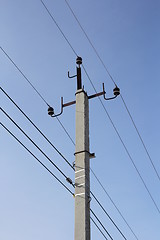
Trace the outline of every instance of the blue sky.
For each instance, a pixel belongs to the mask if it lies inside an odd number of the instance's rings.
[[[155,166],[160,176],[159,140],[160,124],[159,96],[160,36],[159,23],[160,1],[139,0],[129,1],[124,0],[78,1],[68,0],[69,3],[115,81],[118,85]],[[1,192],[0,203],[0,239],[6,240],[61,239],[74,239],[74,198],[44,169],[1,127],[0,132],[0,144],[1,148],[0,159],[0,188]],[[63,96],[65,102],[75,100],[76,80],[67,78],[68,69],[73,76],[76,72],[75,55],[50,17],[39,0],[32,1],[6,0],[0,2],[0,28],[1,32],[0,43],[2,47],[50,105],[54,107],[57,113],[60,109],[60,97]],[[98,99],[92,99],[90,103],[90,146],[91,152],[95,152],[96,158],[91,160],[91,167],[137,236],[139,240],[160,240],[160,216],[130,160],[112,125]],[[72,164],[74,160],[75,147],[66,134],[56,119],[50,118],[47,113],[47,106],[0,49],[0,85],[19,106],[56,146]],[[104,81],[107,96],[111,96],[114,85],[73,17],[64,0],[43,0],[76,52],[82,57],[84,65],[97,91],[102,91],[102,84]],[[102,100],[108,112],[158,207],[160,208],[160,182],[156,175],[120,97],[109,102]],[[7,98],[1,91],[1,106],[70,178],[74,180],[74,173],[54,150],[49,145]],[[127,238],[131,240],[136,239],[91,173],[91,189]],[[17,136],[23,143],[63,181],[62,177],[8,119],[1,111],[1,122]],[[75,106],[65,108],[60,120],[74,140],[75,137]],[[91,203],[92,208],[115,240],[122,238],[92,198]],[[95,93],[84,71],[82,70],[83,83],[88,95]],[[103,237],[92,224],[91,229],[92,240],[103,239]]]

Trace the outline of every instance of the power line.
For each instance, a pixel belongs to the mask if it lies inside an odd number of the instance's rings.
[[[25,117],[36,129],[45,139],[54,149],[65,161],[73,170],[74,168],[70,163],[64,156],[53,144],[44,134],[33,122],[24,112],[15,102],[6,92],[2,87],[0,87],[0,91],[1,89],[2,91],[7,97],[16,107]]]
[[[97,224],[91,216],[90,217],[90,218],[96,227],[100,232],[106,240],[108,240],[108,239],[104,234]]]
[[[115,223],[106,211],[102,205],[95,196],[91,191],[91,193],[92,195],[102,209],[109,218],[114,225],[123,237],[125,240],[126,238],[119,228],[117,226]],[[33,143],[31,139],[26,135],[22,129],[12,120],[14,119],[11,119],[7,113],[2,109],[1,109],[6,116],[23,132],[23,135],[24,133],[26,137],[27,136],[27,138],[29,138],[29,140]],[[66,179],[68,178],[66,177],[68,176],[64,175]],[[38,146],[34,144],[36,147]],[[53,162],[51,163],[55,166],[53,163]],[[18,109],[19,109],[19,108],[17,105]],[[3,89],[2,90],[4,93]],[[10,98],[9,95],[8,97]],[[39,147],[38,148],[40,151]],[[61,156],[63,156],[62,154]],[[46,154],[45,155],[46,157]],[[47,158],[48,160],[48,157]]]
[[[160,215],[160,210],[157,205],[152,195],[145,182],[136,165],[127,148],[120,135],[112,120],[108,114],[108,113],[102,101],[101,102],[101,98],[100,100],[102,105],[105,111],[105,112],[110,120],[111,123],[116,132],[118,137],[124,148],[128,156],[131,161],[131,162],[135,169],[145,188],[148,193],[148,194],[150,197],[158,212]]]
[[[32,87],[47,105],[49,106],[49,105],[41,95],[31,83],[28,79],[18,67],[15,63],[4,50],[2,47],[0,47],[1,49],[8,58],[14,65],[23,76],[29,83]],[[65,36],[63,32],[60,28],[56,21],[55,21],[53,17],[46,6],[43,1],[41,1],[43,5],[46,9],[48,13],[52,18],[52,19],[57,26],[60,31],[72,49],[75,54],[77,55],[75,51],[72,46],[68,40]],[[140,177],[143,183],[144,184],[145,184],[147,191],[148,192],[158,211],[160,212],[155,202],[146,185],[142,179],[142,177]],[[127,153],[130,157],[131,160],[131,157],[128,151],[124,145],[124,144],[121,137],[120,137],[119,133],[117,133],[123,145],[124,146]],[[106,113],[106,111],[107,111],[103,104],[101,100],[100,100],[103,107]],[[89,77],[85,69],[84,69],[86,74],[87,74],[88,78]],[[94,86],[92,82],[91,82],[94,89],[96,91]],[[111,121],[110,117],[107,112],[108,117]],[[112,125],[113,125],[113,123],[111,120]],[[139,171],[138,170],[138,175],[139,175]],[[133,164],[134,166],[136,165],[134,164]],[[135,169],[139,170],[137,168]],[[89,79],[90,81],[90,78]]]
[[[13,60],[5,50],[1,47],[0,48],[10,61],[16,68],[25,79],[35,91],[47,106],[50,107],[50,106],[47,102],[42,96],[36,88],[35,88],[31,82],[22,71]],[[64,126],[58,118],[57,116],[56,118],[57,120],[64,130],[68,136],[70,135],[69,134],[65,127]],[[71,139],[69,140],[73,141],[71,137],[68,137]]]
[[[46,10],[48,14],[51,18],[52,20],[55,24],[59,30],[66,41],[76,56],[78,56],[75,50],[72,46],[70,42],[65,35],[59,26],[57,22],[49,10],[45,4],[42,0],[40,0],[40,1]]]
[[[98,97],[101,104],[104,110],[112,125],[117,135],[125,150],[128,156],[131,161],[131,162],[135,169],[142,182],[150,197],[155,206],[159,213],[160,215],[160,210],[157,205],[154,199],[145,182],[138,169],[129,152],[123,140],[122,139],[122,138],[115,125],[114,124],[114,123],[109,114],[100,97]],[[91,80],[91,79],[84,66],[83,67],[83,68],[92,86],[96,93],[97,93],[96,89],[92,81]]]
[[[2,125],[4,124],[0,122],[1,125],[13,138],[25,149],[41,164],[56,180],[71,194],[74,196],[74,195],[70,189],[55,175],[37,158],[23,143],[8,129],[5,125]]]
[[[69,193],[73,196],[74,196],[74,194],[60,179],[54,174],[53,173],[53,172],[48,169],[45,164],[44,164],[29,150],[15,135],[4,125],[2,125],[4,124],[0,122],[1,126],[17,141],[23,148],[33,156],[36,160],[37,161],[53,176]],[[105,238],[106,239],[108,240],[104,234],[92,218],[90,217],[93,222],[100,232]]]
[[[41,131],[31,120],[22,110],[13,100],[4,90],[4,89],[0,87],[0,88],[3,92],[9,99],[18,109],[27,119],[40,133],[47,141],[59,154],[69,165],[74,171],[74,168],[69,162],[62,154],[48,139]],[[103,210],[110,219],[112,222],[123,236],[124,236],[117,226],[106,211],[102,206],[93,193],[91,191],[91,193],[94,198],[98,203]],[[2,111],[6,114],[3,109]],[[5,116],[9,117],[8,115]],[[9,119],[11,120],[10,117]]]
[[[65,187],[74,197],[74,195],[66,185],[61,182],[45,165],[28,149],[18,138],[1,123],[0,123],[2,126],[3,127],[6,129],[8,133],[13,136],[15,140],[19,142],[35,159],[53,176],[58,180],[56,181],[59,181],[63,187]],[[28,136],[14,121],[2,108],[0,108],[2,111],[18,128],[37,148],[42,152],[39,147],[35,144],[33,142]],[[62,173],[62,171],[58,168],[56,167],[66,179],[67,179],[67,176]],[[108,232],[101,223],[101,224],[107,233],[108,234],[109,234]],[[96,216],[92,210],[90,211],[92,212],[94,216]],[[55,165],[52,161],[51,163],[55,166]],[[47,157],[47,160],[48,158],[45,153],[45,157]],[[98,219],[99,223],[101,221],[96,217]],[[72,185],[74,188],[73,184]],[[94,196],[93,193],[92,195]]]
[[[88,36],[86,32],[82,26],[76,15],[73,10],[69,4],[67,0],[65,0],[66,3],[69,9],[76,20],[82,31],[86,37],[88,41],[92,47],[97,56],[105,69],[107,72],[112,81],[115,85],[116,86],[117,86],[114,80],[108,70],[100,56],[98,52],[94,46],[92,42]]]
[[[93,211],[91,208],[90,211],[99,223],[107,234],[110,238],[112,240],[113,240],[112,236],[110,234],[104,226],[97,216]]]
[[[118,227],[110,216],[106,211],[102,205],[92,192],[91,190],[90,192],[91,194],[95,200],[104,212],[110,220],[112,223],[116,228],[124,239],[127,240],[127,239],[122,232]]]
[[[42,2],[42,1],[41,0],[41,2]]]
[[[72,138],[62,123],[59,119],[60,118],[56,117],[57,120],[67,135],[71,141],[74,146],[75,146],[75,144]],[[73,169],[73,166],[72,167]]]
[[[122,214],[112,199],[106,190],[103,186],[102,184],[94,172],[91,168],[90,166],[90,168],[91,172],[94,176],[104,191],[108,197],[109,199],[112,203],[122,218],[126,224],[127,226],[130,230],[137,240],[139,240],[138,238],[130,226],[127,221]],[[118,227],[110,216],[104,208],[100,202],[97,198],[93,193],[91,190],[90,192],[94,199],[98,204],[106,215],[117,229],[123,237],[125,240],[126,238],[122,232]],[[82,168],[79,167],[81,170]],[[77,167],[78,169],[78,166],[76,166]]]
[[[136,171],[142,182],[144,186],[147,191],[147,192],[156,208],[159,214],[160,214],[160,211],[155,201],[146,184],[139,171],[130,154],[127,148],[120,135],[111,118],[109,114],[100,97],[98,97],[103,108],[111,123],[113,127],[116,132],[118,137],[124,148]],[[75,50],[73,48],[71,44],[55,20],[53,16],[49,11],[48,8],[46,9],[48,13],[52,19],[53,22],[57,24],[56,25],[63,36],[65,40],[66,40],[73,52],[77,55]],[[85,72],[92,86],[96,93],[97,93],[96,89],[89,75],[84,66],[85,65],[82,65]],[[42,0],[40,0],[43,4],[44,7],[46,8],[46,7]]]
[[[60,168],[49,158],[37,144],[25,133],[22,129],[9,115],[1,108],[0,108],[2,111],[13,124],[24,134],[35,147],[39,150],[52,165],[64,176],[67,181],[68,178]]]
[[[158,172],[149,153],[145,144],[139,131],[136,125],[130,112],[122,95],[120,95],[124,105],[129,116],[138,135],[141,142],[144,148],[149,159],[156,174],[160,182],[160,177]]]
[[[4,125],[2,125],[4,124],[0,122],[1,125],[13,138],[26,150],[46,169],[61,185],[73,196],[74,196],[74,194],[60,179],[47,168],[45,164],[44,164],[29,150],[15,135]],[[107,239],[96,223],[95,223],[93,219],[91,217],[91,219],[101,233],[105,238],[106,239]],[[108,234],[109,234],[108,232],[101,223],[101,224],[107,233]],[[94,212],[92,210],[93,215],[96,216]],[[2,108],[1,110],[5,113]],[[97,216],[96,218],[98,219]]]
[[[43,151],[39,148],[37,144],[35,144],[35,142],[24,132],[12,118],[1,108],[2,111],[19,130],[26,136],[43,155],[52,163],[53,166],[54,164],[54,168],[55,166],[57,170],[67,179],[69,178],[57,167],[57,166]],[[126,238],[125,238],[123,233],[120,230],[112,219],[101,204],[100,203],[93,193],[91,192],[92,195],[102,209],[109,218],[114,225],[120,233],[124,238],[126,240]],[[71,183],[73,187],[74,187],[73,183]]]
[[[86,32],[82,26],[75,13],[71,7],[67,0],[65,0],[66,3],[68,7],[78,24],[82,31],[86,37],[88,41],[95,53],[98,58],[103,66],[105,70],[114,84],[117,86],[117,85],[109,71],[106,66],[104,62],[100,56],[97,50],[93,44],[91,40]],[[136,131],[141,142],[146,153],[153,168],[160,182],[160,177],[158,172],[154,164],[152,159],[146,146],[145,145],[144,141],[135,123],[131,114],[123,97],[121,93],[120,95],[121,99],[128,114]]]
[[[127,221],[124,217],[120,210],[119,209],[116,205],[115,203],[110,196],[104,187],[101,182],[96,175],[92,169],[90,167],[90,169],[92,173],[96,179],[97,181],[100,185],[108,197],[112,203],[113,205],[116,209],[126,224],[130,230],[137,240],[140,240],[138,238],[130,226]]]
[[[119,228],[111,217],[105,209],[97,198],[90,189],[90,193],[94,199],[98,204],[105,214],[116,228],[124,239],[127,240],[127,239]],[[87,187],[89,187],[88,184]],[[77,165],[76,167],[78,168]],[[84,188],[83,185],[82,187]],[[82,167],[81,169],[83,169]]]
[[[27,80],[28,82],[28,80],[22,72],[12,60],[8,55],[6,55],[11,61],[14,65],[20,72],[25,78]],[[63,127],[65,131],[72,141],[73,144],[75,145],[72,139],[68,133],[66,131],[63,125],[61,123],[62,128]],[[52,18],[52,16],[49,11],[46,7],[44,3],[42,2],[44,1],[41,1],[46,9],[47,11],[50,15]],[[5,116],[9,117],[10,120],[15,124],[15,123],[8,115],[8,114]],[[96,201],[98,201],[99,205],[100,204],[98,200],[97,200],[93,194],[92,192],[92,194],[94,197]],[[56,22],[54,21],[57,26],[59,29],[60,30],[61,30]],[[33,86],[30,82],[29,80],[30,85],[33,87]],[[68,41],[67,41],[71,47],[72,47]],[[65,36],[66,35],[63,35],[65,38],[67,40]],[[3,109],[2,111],[6,114]],[[3,51],[5,54],[7,53]],[[19,128],[21,131],[23,130]],[[61,33],[63,34],[62,30]],[[16,126],[18,127],[17,123]],[[116,226],[117,227],[115,224],[114,222],[115,227]],[[73,49],[72,49],[73,51],[75,50]],[[36,90],[35,87],[34,90]],[[39,92],[37,91],[36,91],[37,93]],[[48,104],[47,104],[48,106],[50,105]],[[57,120],[59,120],[58,117]],[[101,205],[100,205],[101,207],[103,206]],[[105,209],[103,208],[102,208],[103,210]],[[53,17],[52,19],[54,20]],[[40,93],[39,95],[41,96]],[[27,118],[29,121],[28,117]],[[37,128],[35,125],[34,126]],[[66,175],[65,177],[67,178]],[[122,235],[121,231],[120,232]],[[113,223],[113,219],[112,222]],[[111,218],[110,219],[111,221]]]
[[[34,86],[31,82],[26,76],[20,69],[17,65],[6,52],[0,45],[0,48],[5,55],[16,68],[25,79],[30,85],[39,96],[48,107],[50,106],[44,98]]]
[[[106,211],[102,205],[101,203],[100,205],[100,203],[93,193],[91,192],[92,195],[102,209],[112,222],[114,225],[118,230],[122,236],[126,239],[120,230],[112,219]],[[23,114],[33,125],[37,130],[41,133],[41,132],[35,125],[27,116],[18,106],[13,100],[14,99],[11,99],[9,95],[1,88],[1,89],[5,94],[12,102]],[[16,125],[14,121],[12,121],[12,120],[6,112],[2,109],[3,113],[4,113],[18,128],[18,125]],[[64,157],[62,154],[60,154],[67,162],[68,163],[67,159],[65,158]],[[73,169],[74,171],[74,168],[70,165]],[[44,134],[41,135],[44,136]],[[20,127],[19,129],[21,130]],[[45,138],[46,140],[46,137]],[[58,152],[59,154],[59,151]]]

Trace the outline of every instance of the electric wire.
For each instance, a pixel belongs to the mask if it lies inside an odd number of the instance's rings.
[[[57,22],[49,10],[44,2],[45,1],[40,0],[40,1],[46,10],[49,16],[50,16],[52,20],[55,24],[59,30],[66,41],[74,53],[76,56],[77,54],[75,50],[72,46],[70,42],[63,32],[59,26]]]
[[[2,123],[0,121],[0,125],[15,139],[28,153],[30,153],[31,156],[32,154],[32,158],[33,156],[36,160],[37,161],[52,175],[66,190],[73,196],[74,196],[74,194],[60,179],[54,174],[53,173],[53,172],[46,167],[46,165],[41,162],[33,153],[33,152],[30,151],[16,136]],[[104,234],[92,218],[90,217],[93,222],[100,232],[105,238],[106,239],[108,240]],[[97,217],[94,212],[92,210],[92,214],[95,216],[96,216],[96,219],[98,219]],[[101,224],[107,233],[108,234],[109,234],[107,230],[106,230],[102,224]]]
[[[17,65],[11,58],[4,49],[0,46],[0,48],[5,55],[15,67],[25,79],[30,85],[39,96],[48,107],[50,106],[44,98],[34,86],[31,82],[26,76],[20,69]]]
[[[137,240],[139,240],[137,236],[132,229],[125,218],[124,217],[123,215],[113,200],[104,187],[101,182],[96,175],[92,169],[90,167],[90,169],[92,173],[96,179],[97,181],[100,185],[104,191],[107,196],[110,200],[113,205],[118,212],[125,223],[132,233]]]
[[[74,194],[61,180],[51,171],[45,166],[46,165],[42,163],[29,149],[15,136],[4,124],[0,122],[1,125],[13,138],[26,150],[45,168],[58,182],[71,194],[74,196]]]
[[[41,165],[42,166],[53,176],[51,177],[53,177],[67,190],[74,198],[74,193],[58,178],[50,169],[49,171],[49,167],[48,169],[45,164],[44,164],[33,154],[34,153],[30,151],[16,136],[1,122],[0,121],[0,125],[15,139],[29,154],[37,160],[35,161],[38,161]],[[93,222],[100,232],[105,238],[106,239],[108,240],[104,234],[92,218],[90,217]]]
[[[22,128],[8,115],[1,107],[0,110],[2,110],[2,111],[11,122],[22,132],[35,147],[39,150],[52,165],[65,177],[66,180],[68,178],[64,172],[50,159],[38,145],[22,130]]]
[[[126,146],[120,134],[115,125],[108,112],[100,97],[98,96],[100,102],[105,112],[105,113],[109,119],[117,135],[125,150],[130,160],[138,175],[146,190],[158,212],[160,215],[160,210],[151,193],[144,180],[137,167]],[[97,93],[96,89],[89,75],[84,66],[83,67],[83,68],[92,86],[96,93]]]
[[[77,55],[73,48],[72,47],[72,46],[63,33],[56,22],[55,23],[59,29],[66,40],[76,55]],[[44,6],[45,7],[47,11],[50,15],[52,18],[52,16],[48,10],[43,2],[44,1],[41,1]],[[54,18],[51,19],[54,20]],[[49,106],[48,103],[47,105]],[[2,49],[2,48],[1,47],[1,49]],[[11,60],[11,59],[10,58],[10,60]],[[16,66],[16,65],[15,64],[15,66]],[[17,67],[17,69],[18,69],[18,68]],[[21,72],[21,71],[20,70],[20,72]],[[85,70],[85,72],[86,72],[86,71]],[[22,74],[23,76],[23,73]],[[47,102],[46,101],[46,103],[47,103]],[[152,198],[152,200],[153,200],[153,199]]]
[[[82,31],[86,37],[88,41],[92,47],[98,58],[107,72],[112,81],[115,85],[116,86],[117,86],[114,80],[108,70],[100,56],[98,52],[94,46],[92,42],[88,36],[86,32],[82,26],[76,15],[73,10],[69,4],[67,0],[65,0],[66,3],[69,9],[77,22]]]
[[[124,238],[125,239],[126,239],[123,234],[112,219],[101,204],[100,203],[93,193],[91,192],[92,195],[102,209],[112,222],[116,228],[117,228],[120,233]],[[1,109],[9,119],[15,124],[14,120],[13,122],[12,120],[8,115],[7,113],[6,115],[6,112],[2,109]],[[8,95],[9,94],[6,94],[6,93],[2,88],[2,90],[13,103],[15,104],[14,102]],[[16,104],[16,108],[17,106],[19,110],[23,113],[23,111],[19,108],[17,104]],[[34,124],[34,127],[36,127],[36,130],[37,128]],[[66,175],[65,177],[67,178]],[[61,156],[63,156],[62,154]],[[27,118],[28,120],[28,117]]]
[[[67,0],[64,0],[66,3],[70,11],[77,22],[82,31],[86,37],[88,41],[95,53],[98,58],[103,66],[105,70],[116,87],[117,85],[115,81],[107,68],[104,62],[100,56],[100,55],[95,47],[92,42],[88,35],[82,26],[75,13],[71,7]],[[135,129],[141,142],[146,153],[153,168],[160,182],[160,177],[158,172],[156,168],[150,155],[148,150],[140,133],[131,114],[123,97],[121,93],[120,95],[121,99],[128,114]]]
[[[98,204],[105,214],[109,219],[118,231],[125,240],[127,240],[127,239],[119,228],[111,217],[105,209],[97,198],[90,189],[90,193],[91,195]],[[89,188],[88,184],[87,187]],[[78,168],[77,165],[76,167]],[[83,169],[85,168],[80,168]],[[85,188],[84,186],[83,188]]]
[[[71,194],[72,194],[73,197],[74,195],[74,194],[63,182],[46,167],[47,166],[43,164],[29,149],[14,135],[7,127],[2,124],[4,123],[0,123],[5,130],[13,137],[14,137],[15,140],[24,148],[40,163],[57,181]],[[103,225],[93,211],[91,210],[92,213],[96,218],[99,222],[103,228],[107,233],[110,237],[111,236]],[[97,227],[98,229],[106,239],[107,239],[100,229],[96,224],[93,219],[92,220]],[[11,121],[12,121],[8,115],[9,114],[6,114],[4,110],[1,107],[1,109]],[[14,121],[13,122],[14,124]]]
[[[117,133],[120,139],[120,140],[122,143],[134,166],[135,167],[136,167],[136,170],[142,181],[147,191],[151,198],[159,213],[160,213],[160,211],[150,192],[146,185],[137,168],[135,165],[132,160],[133,160],[130,155],[119,134],[115,127],[116,126],[113,126]],[[42,96],[31,83],[28,79],[18,67],[15,63],[4,50],[2,47],[0,47],[1,49],[8,58],[14,65],[23,76],[28,82],[41,98],[48,106],[50,106],[45,100]],[[39,1],[41,1],[43,5],[46,9],[48,13],[51,17],[54,22],[62,34],[65,39],[68,43],[71,48],[76,55],[77,55],[75,51],[70,43],[59,26],[55,20],[42,0]],[[100,98],[99,98],[102,105],[110,120],[112,124],[113,125],[113,122],[110,117],[107,111]],[[85,67],[84,69],[84,65],[83,68],[89,79],[92,85],[92,86],[96,92],[97,92],[92,82],[89,77],[88,72],[87,74]],[[59,118],[58,120],[60,121]],[[66,129],[65,131],[67,132]],[[64,126],[63,127],[64,129]]]
[[[108,193],[98,178],[94,172],[91,168],[90,166],[90,170],[93,175],[96,179],[97,181],[100,185],[113,205],[118,212],[119,214],[122,218],[125,223],[136,239],[139,240],[138,238],[130,226],[127,221],[124,217],[123,215],[118,208]],[[93,196],[95,201],[96,201],[103,211],[118,230],[118,231],[122,233],[121,235],[126,239],[124,235],[121,231],[117,226],[113,220],[104,208],[100,202],[95,196],[91,190],[90,191],[91,195]],[[76,167],[81,169],[83,169],[77,166]]]
[[[32,124],[41,134],[54,148],[63,158],[69,165],[73,168],[73,167],[67,160],[53,145],[45,136],[37,127],[27,116],[18,106],[1,87],[0,88],[5,94],[14,104]],[[2,48],[2,50],[9,59],[14,65],[30,84],[32,86],[33,86],[26,76],[23,73],[17,66],[14,62],[4,50]],[[8,118],[17,126],[30,141],[41,151],[39,147],[32,142],[32,141],[24,132],[9,116],[3,109],[1,109]],[[75,144],[74,142],[64,127],[61,123],[60,121],[60,123],[61,125],[70,139],[75,146]],[[93,195],[96,201],[97,201],[97,198],[95,198],[95,195]],[[50,161],[46,155],[44,156]],[[55,166],[53,162],[51,160],[51,163]],[[58,170],[63,174],[60,169]],[[65,178],[67,178],[66,174],[65,176],[64,174]],[[58,117],[57,120],[59,121]],[[37,93],[39,92],[37,91],[36,91]],[[40,93],[39,96],[41,96]],[[50,105],[48,104],[47,104],[48,106]],[[99,201],[98,202],[100,205]],[[114,224],[116,227],[115,223]],[[102,206],[101,204],[100,206]],[[104,211],[104,208],[103,209]],[[106,214],[106,211],[105,212]],[[113,223],[113,220],[112,221]],[[121,234],[121,231],[120,232]]]
[[[106,211],[102,205],[91,191],[90,192],[92,196],[93,196],[95,200],[99,205],[105,213],[110,220],[114,225],[123,237],[125,239],[126,239],[124,235],[121,231],[117,226],[113,220]],[[21,130],[18,126],[13,120],[14,119],[11,119],[7,113],[2,109],[1,109],[6,116]],[[16,105],[18,107],[19,111],[21,109]],[[5,90],[4,92],[2,88],[2,90],[5,94]],[[34,124],[34,127],[36,127],[36,130],[37,128]],[[13,103],[15,102],[13,101],[12,101]],[[66,175],[65,178],[67,178]],[[8,97],[11,99],[9,96]],[[63,156],[62,154],[61,156]],[[28,117],[27,118],[28,120]]]
[[[139,171],[130,154],[127,148],[120,135],[111,118],[109,114],[100,97],[98,97],[103,108],[111,123],[113,127],[116,132],[118,137],[124,148],[136,171],[146,190],[158,212],[160,215],[160,210],[147,186]],[[59,26],[58,24],[56,24],[56,25],[60,31],[64,38],[67,42],[71,48],[72,50],[75,54],[77,56],[76,52],[73,48],[71,44],[65,35],[62,30]],[[97,93],[96,89],[89,75],[84,66],[83,64],[82,66],[92,86],[96,93]],[[55,20],[53,16],[49,11],[48,8],[46,9],[48,13],[52,19],[52,21],[58,23]],[[46,8],[45,4],[43,3],[43,6]],[[44,2],[41,0],[39,1]]]
[[[47,103],[47,102],[42,96],[39,92],[34,86],[31,82],[17,65],[5,50],[1,47],[0,48],[2,51],[10,61],[16,68],[19,72],[27,81],[30,85],[35,91],[47,106],[50,107],[49,103]],[[60,118],[56,117],[57,120],[64,130],[70,139],[72,141],[73,141],[68,132],[62,123],[59,119]]]
[[[143,139],[142,138],[142,137],[136,125],[130,112],[122,95],[120,95],[121,98],[128,114],[131,120],[136,131],[143,146],[149,159],[156,174],[160,182],[160,177],[158,172],[149,153]]]
[[[104,234],[97,224],[91,216],[90,217],[90,218],[93,223],[103,236],[106,240],[108,240],[108,239]]]
[[[41,131],[31,120],[22,110],[13,100],[4,90],[1,86],[0,88],[3,92],[9,99],[18,109],[27,119],[41,134],[51,145],[60,155],[69,165],[74,171],[74,168],[69,162],[62,154],[62,152],[61,154],[57,148],[55,148],[55,147],[48,139]],[[109,218],[121,234],[123,236],[124,236],[120,230],[112,219],[100,203],[93,193],[91,192],[92,195],[97,202],[105,213]],[[6,114],[3,109],[2,111]]]
[[[53,144],[44,134],[33,122],[24,112],[15,102],[6,92],[2,87],[0,87],[0,91],[1,89],[2,91],[7,97],[16,107],[25,117],[36,129],[45,139],[54,149],[65,161],[73,170],[74,168],[71,164],[64,156]]]
[[[127,239],[122,232],[118,227],[110,216],[106,211],[102,205],[93,193],[94,192],[90,191],[91,194],[101,208],[110,220],[112,223],[116,228],[124,239],[127,240]]]
[[[112,236],[110,234],[104,226],[100,220],[97,216],[93,211],[91,208],[90,211],[99,223],[107,234],[110,238],[112,240],[113,240]]]
[[[65,132],[69,138],[70,140],[73,144],[75,147],[75,144],[72,138],[62,123],[59,119],[60,118],[56,117],[57,120]],[[73,169],[73,166],[72,167]]]

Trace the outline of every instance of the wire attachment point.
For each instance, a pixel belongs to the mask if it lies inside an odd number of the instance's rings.
[[[60,116],[63,112],[63,97],[61,97],[61,112],[60,113],[55,115],[53,107],[49,106],[48,109],[48,115],[50,115],[52,117],[56,117]]]
[[[105,93],[104,82],[103,84],[103,89],[104,95],[103,95],[105,100],[110,100],[115,99],[119,94],[120,96],[120,90],[117,86],[116,84],[116,86],[113,90],[114,97],[107,98],[105,97],[106,91]]]
[[[70,76],[69,71],[68,72],[68,78],[73,78],[78,76],[76,75]]]

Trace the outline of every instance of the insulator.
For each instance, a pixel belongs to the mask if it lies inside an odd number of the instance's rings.
[[[51,107],[49,107],[48,110],[48,115],[52,116],[54,113],[54,109]]]
[[[116,86],[113,90],[114,95],[117,96],[120,94],[120,89]]]
[[[82,58],[81,57],[77,57],[76,62],[79,66],[80,65],[82,64]]]

